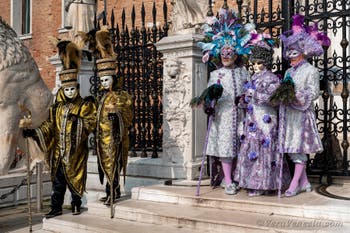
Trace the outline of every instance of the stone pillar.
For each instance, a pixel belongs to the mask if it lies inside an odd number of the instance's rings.
[[[49,58],[50,63],[55,66],[55,86],[52,91],[52,92],[55,96],[56,94],[59,89],[61,85],[61,82],[60,82],[58,73],[62,70],[62,64],[60,59],[58,55],[58,54],[55,55]]]
[[[157,50],[163,54],[164,61],[163,82],[163,150],[162,157],[163,163],[172,164],[172,166],[182,166],[183,173],[171,178],[184,178],[188,180],[192,180],[198,177],[201,163],[203,146],[206,132],[207,118],[201,109],[192,110],[189,105],[190,101],[194,96],[198,96],[206,88],[207,82],[207,69],[201,60],[202,54],[200,49],[197,45],[197,42],[202,39],[201,35],[193,33],[182,33],[165,37],[156,44]],[[207,170],[205,166],[204,172]]]

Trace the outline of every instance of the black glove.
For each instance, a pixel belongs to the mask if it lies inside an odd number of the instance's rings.
[[[211,107],[211,103],[209,101],[205,101],[204,104],[204,111],[207,115],[211,116],[209,115],[214,115],[215,113],[215,109],[212,105]]]
[[[211,101],[208,100],[208,99],[205,101],[204,102],[204,106],[203,104],[204,110],[204,111],[207,115],[211,116],[209,115],[213,115],[215,114],[215,110],[214,105],[213,107]]]
[[[209,115],[214,115],[215,113],[215,108],[211,107],[206,107],[205,109],[204,107],[204,111],[207,115],[211,116]]]
[[[238,106],[238,104],[242,102],[242,98],[243,100],[245,96],[243,95],[245,94],[238,96],[235,97],[235,105]]]
[[[113,121],[115,121],[117,118],[117,113],[108,113],[108,120]]]
[[[35,130],[33,129],[23,129],[22,133],[24,138],[33,137],[34,137],[35,133]]]
[[[68,115],[68,120],[75,121],[79,118],[78,117],[76,114],[70,113]]]

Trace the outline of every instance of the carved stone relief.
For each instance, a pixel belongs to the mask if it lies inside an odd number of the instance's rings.
[[[163,82],[164,88],[164,100],[163,104],[164,108],[164,137],[166,138],[163,143],[164,151],[164,158],[171,162],[177,163],[183,161],[183,155],[187,152],[190,139],[190,125],[188,124],[191,111],[188,104],[191,97],[191,81],[190,76],[186,71],[185,65],[177,59],[167,59],[165,63],[165,74]]]

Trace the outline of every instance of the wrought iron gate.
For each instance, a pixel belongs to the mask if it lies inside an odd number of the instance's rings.
[[[114,44],[114,49],[117,55],[117,77],[123,80],[123,88],[132,95],[134,103],[134,116],[131,128],[129,130],[131,156],[149,157],[149,152],[152,158],[158,158],[158,152],[162,150],[162,100],[163,66],[162,55],[156,50],[155,43],[167,35],[168,31],[167,10],[167,5],[165,0],[163,1],[163,13],[164,23],[162,27],[157,27],[157,11],[155,2],[153,2],[152,17],[152,27],[146,27],[146,13],[144,4],[142,2],[141,13],[141,29],[135,26],[136,17],[135,6],[133,6],[131,14],[131,27],[126,26],[126,14],[124,8],[122,12],[121,25],[115,22],[114,12],[112,11],[111,16],[108,23]],[[94,88],[98,86],[98,81],[96,76],[93,84]]]
[[[322,57],[315,58],[312,62],[320,71],[321,98],[316,106],[316,115],[319,132],[322,136],[325,151],[321,154],[311,155],[308,163],[309,174],[319,174],[321,179],[323,175],[327,176],[327,181],[329,185],[332,181],[330,176],[337,175],[350,176],[348,152],[349,144],[348,132],[350,128],[349,105],[349,94],[350,52],[349,44],[350,32],[350,0],[315,0],[311,1],[307,0],[299,1],[292,0],[288,1],[272,0],[261,1],[253,0],[250,8],[244,8],[242,0],[237,0],[238,8],[243,22],[254,22],[258,29],[269,32],[274,37],[278,37],[282,31],[290,29],[291,23],[291,16],[297,13],[304,15],[307,23],[318,23],[319,28],[328,34],[332,41],[332,45],[328,48]],[[288,65],[282,58],[281,54],[278,54],[273,68],[276,73],[282,73],[287,69]]]

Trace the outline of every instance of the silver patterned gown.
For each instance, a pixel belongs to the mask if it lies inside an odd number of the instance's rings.
[[[296,100],[289,106],[280,105],[280,115],[279,138],[279,147],[282,153],[300,153],[307,154],[321,152],[323,148],[316,124],[313,100],[314,102],[319,96],[319,73],[316,68],[306,61],[295,67],[290,68],[285,72],[291,76],[295,84]]]
[[[279,173],[280,169],[279,154],[277,147],[278,140],[277,135],[277,107],[272,107],[269,103],[269,99],[272,94],[279,86],[279,78],[270,71],[264,70],[259,73],[253,75],[250,81],[245,84],[243,88],[245,97],[247,104],[245,107],[246,113],[244,121],[244,130],[240,137],[241,145],[238,157],[234,180],[238,182],[240,187],[249,189],[262,190],[277,190],[279,186]],[[288,169],[284,169],[284,173],[282,178],[284,186],[289,183],[290,176]]]
[[[237,132],[239,123],[242,121],[242,117],[239,113],[236,105],[235,104],[235,98],[242,94],[242,89],[243,85],[248,79],[249,75],[245,67],[238,67],[233,69],[223,68],[211,72],[208,86],[217,83],[219,79],[223,89],[222,97],[218,101],[215,107],[215,115],[209,133],[207,152],[207,155],[228,158],[233,158],[237,156],[238,140]]]

